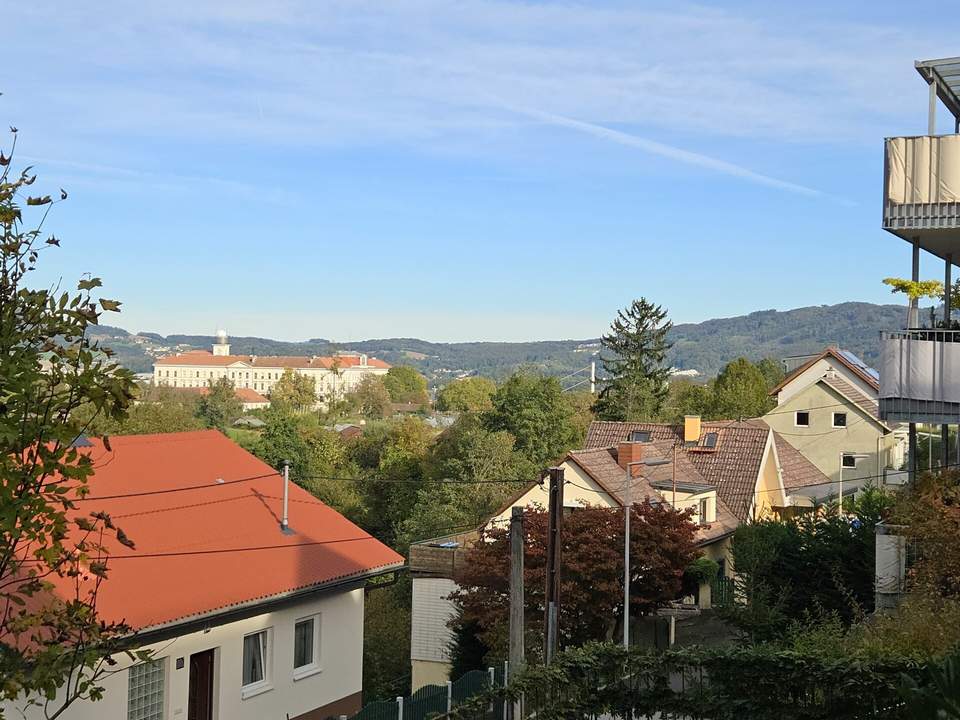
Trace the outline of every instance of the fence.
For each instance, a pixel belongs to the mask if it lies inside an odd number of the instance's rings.
[[[399,697],[391,701],[376,701],[365,706],[349,720],[425,720],[449,713],[478,695],[505,687],[509,676],[508,662],[490,668],[486,671],[478,670],[470,671],[454,681],[449,681],[444,685],[426,685],[408,697]],[[491,702],[476,710],[472,716],[481,720],[507,720],[504,701],[500,698],[492,698]],[[348,720],[344,714],[339,720]]]
[[[706,650],[699,648],[659,652],[607,645],[595,645],[561,654],[550,668],[530,667],[511,681],[506,688],[496,688],[465,703],[445,716],[445,720],[482,720],[488,717],[488,708],[495,699],[510,702],[522,699],[522,712],[516,719],[561,720],[572,718],[646,718],[696,720],[902,720],[908,716],[899,690],[908,675],[920,682],[927,672],[922,664],[907,659],[866,661],[859,658],[827,659],[765,647]]]
[[[734,579],[719,574],[711,583],[711,605],[716,608],[728,606],[732,604],[734,597]]]

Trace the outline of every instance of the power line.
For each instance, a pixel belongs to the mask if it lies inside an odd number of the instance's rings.
[[[228,480],[217,479],[214,483],[205,483],[205,484],[132,493],[128,493],[100,496],[87,496],[73,499],[73,502],[81,502],[98,501],[167,494],[179,492],[219,487],[271,477],[280,477],[278,473],[274,472],[271,473]]]

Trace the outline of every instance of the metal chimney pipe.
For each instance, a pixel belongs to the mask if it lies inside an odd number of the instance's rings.
[[[281,529],[284,533],[289,532],[288,512],[289,490],[289,460],[283,460],[283,503],[282,512]]]

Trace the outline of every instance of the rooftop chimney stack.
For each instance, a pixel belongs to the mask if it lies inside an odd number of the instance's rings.
[[[626,470],[629,464],[638,462],[643,460],[644,452],[644,444],[639,442],[632,442],[626,441],[618,444],[617,461],[621,468]]]
[[[698,415],[688,415],[684,417],[684,443],[698,444],[701,433],[701,417]]]

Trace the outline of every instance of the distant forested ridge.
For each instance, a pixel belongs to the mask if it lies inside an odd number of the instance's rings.
[[[672,366],[682,370],[695,370],[708,377],[717,373],[727,362],[741,356],[755,360],[813,353],[832,343],[854,352],[868,362],[875,362],[879,352],[879,330],[901,328],[907,312],[904,306],[849,302],[830,306],[815,306],[786,311],[764,310],[737,317],[676,325],[670,335],[673,346],[668,358]],[[437,343],[411,338],[377,339],[341,344],[322,338],[293,343],[257,337],[230,336],[231,351],[236,354],[275,355],[324,355],[339,351],[361,351],[391,363],[414,365],[436,385],[466,372],[501,379],[521,366],[561,377],[588,365],[597,349],[598,339],[516,342]],[[215,339],[212,335],[161,335],[148,332],[133,334],[121,329],[104,326],[98,329],[123,364],[137,372],[151,371],[154,358],[165,353],[192,348],[208,349]]]

